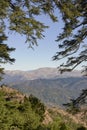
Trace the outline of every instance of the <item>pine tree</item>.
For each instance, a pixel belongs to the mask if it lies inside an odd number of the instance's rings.
[[[71,71],[79,65],[85,62],[86,64],[87,60],[87,46],[85,40],[86,42],[87,32],[87,0],[61,0],[58,2],[55,0],[58,8],[59,8],[62,15],[62,19],[64,23],[63,32],[59,34],[56,41],[59,43],[59,50],[53,58],[53,60],[59,60],[63,58],[67,58],[66,62],[62,63],[59,67],[59,69],[61,72],[61,73],[65,71]],[[85,75],[86,75],[87,67],[85,64],[84,67],[83,71],[85,71]]]
[[[8,45],[3,43],[6,39],[7,41],[7,37],[3,34],[4,35],[0,35],[0,64],[4,64],[10,62],[8,63],[12,63],[16,60],[15,59],[10,57],[10,52],[14,51],[16,49],[12,48],[9,48]],[[0,66],[0,79],[2,79],[2,75],[4,74],[3,70],[5,69]]]

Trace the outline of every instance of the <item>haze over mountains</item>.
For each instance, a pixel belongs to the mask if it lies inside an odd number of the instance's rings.
[[[14,80],[25,80],[23,79],[27,80],[42,79],[58,78],[69,77],[81,77],[81,72],[79,71],[74,71],[70,73],[66,72],[62,74],[59,73],[57,68],[38,68],[40,69],[29,71],[23,71],[19,70],[9,71],[9,70],[4,72],[7,74],[4,76],[5,81],[4,79],[5,82],[6,80],[12,78]]]
[[[69,73],[65,73],[61,75],[60,74],[56,68],[42,68],[40,69],[39,69],[31,71],[5,71],[4,79],[3,79],[2,83],[9,85],[11,87],[15,88],[28,95],[32,93],[34,95],[39,98],[44,102],[48,104],[57,105],[62,105],[62,104],[67,102],[72,98],[74,98],[78,96],[82,89],[86,89],[87,87],[87,78],[82,76],[80,71],[76,71]]]

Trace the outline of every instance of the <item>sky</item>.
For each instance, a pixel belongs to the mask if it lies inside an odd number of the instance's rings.
[[[56,42],[55,41],[57,37],[58,34],[60,33],[61,29],[63,23],[62,22],[54,23],[48,18],[50,17],[42,17],[44,16],[40,17],[40,20],[47,25],[51,26],[50,27],[49,29],[46,29],[44,33],[45,37],[44,39],[40,40],[38,40],[38,46],[34,46],[34,50],[33,50],[30,48],[28,48],[28,43],[25,43],[25,39],[26,40],[24,36],[22,36],[17,33],[9,33],[8,36],[9,37],[7,41],[5,43],[9,45],[11,47],[17,48],[16,49],[16,50],[10,54],[12,58],[15,58],[16,59],[15,63],[12,64],[12,65],[8,63],[2,66],[6,69],[4,70],[22,70],[26,71],[28,70],[32,70],[45,67],[57,67],[58,65],[59,64],[55,61],[52,61],[52,58],[58,50],[58,43]]]
[[[15,63],[11,64],[8,63],[2,66],[3,68],[4,66],[5,70],[21,70],[25,71],[30,70],[34,70],[40,68],[49,67],[53,67],[57,68],[62,61],[53,61],[52,58],[56,53],[58,50],[59,52],[58,47],[58,43],[55,41],[59,33],[62,31],[63,23],[61,20],[61,16],[58,14],[59,16],[58,21],[57,23],[53,23],[48,16],[44,17],[46,16],[40,16],[40,19],[38,19],[47,25],[51,26],[50,27],[49,29],[46,29],[44,33],[45,37],[44,39],[38,40],[38,46],[34,46],[34,50],[30,48],[28,48],[29,43],[25,43],[26,39],[25,37],[20,35],[17,33],[9,33],[8,36],[8,40],[6,41],[6,45],[7,44],[11,47],[17,48],[16,49],[15,51],[11,53],[11,57],[16,59]]]

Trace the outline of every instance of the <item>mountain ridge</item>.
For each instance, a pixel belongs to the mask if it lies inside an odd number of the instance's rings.
[[[40,99],[44,102],[47,103],[52,103],[56,105],[56,104],[58,105],[62,105],[60,104],[66,103],[70,101],[70,99],[75,98],[79,95],[82,89],[86,89],[87,87],[87,79],[79,78],[59,78],[61,79],[57,78],[59,79],[39,79],[27,81],[28,80],[12,84],[11,87],[15,88],[26,94],[28,94],[28,95],[32,93],[34,95]]]
[[[67,77],[81,77],[82,76],[80,71],[76,71],[76,70],[70,73],[68,72],[66,72],[62,74],[60,74],[57,68],[51,68],[47,67],[45,68],[41,68],[34,70],[29,71],[15,70],[13,71],[9,70],[11,71],[8,70],[4,72],[6,74],[2,77],[5,79],[9,77],[16,78],[21,80],[25,79],[30,80],[42,78],[42,79],[47,78],[48,79],[53,78],[57,78],[64,77],[62,78]]]
[[[36,70],[30,71],[6,71],[6,75],[4,75],[4,79],[2,80],[1,84],[6,84],[11,87],[17,89],[23,93],[28,94],[26,95],[32,94],[42,100],[44,103],[56,105],[60,105],[60,106],[64,103],[68,102],[70,99],[75,98],[79,95],[82,89],[86,89],[87,87],[87,78],[81,76],[81,72],[79,71],[74,71],[70,73],[65,73],[62,75],[59,74],[57,69],[55,68],[41,68]]]

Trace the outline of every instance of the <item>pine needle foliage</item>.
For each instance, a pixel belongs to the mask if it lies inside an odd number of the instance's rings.
[[[87,34],[87,0],[61,0],[57,2],[56,0],[55,0],[57,4],[58,9],[59,8],[62,15],[62,19],[64,23],[63,32],[59,34],[56,41],[59,43],[59,50],[53,58],[53,60],[59,60],[65,58],[67,58],[66,62],[62,63],[59,67],[60,72],[63,73],[65,71],[71,71],[77,67],[79,65],[87,62],[87,46],[85,40],[86,42]],[[85,63],[84,70],[86,76],[86,73],[87,67]]]

